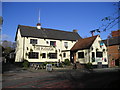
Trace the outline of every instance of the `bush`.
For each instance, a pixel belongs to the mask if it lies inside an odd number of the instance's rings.
[[[69,59],[65,59],[64,62],[65,65],[70,65],[70,63]]]
[[[88,62],[90,63],[87,63],[86,68],[88,69],[92,69],[92,63]]]
[[[59,67],[63,67],[63,63],[61,63],[60,62]]]
[[[92,62],[95,62],[95,58],[92,58]]]
[[[29,63],[28,60],[23,60],[23,63],[22,64],[24,68],[28,68],[29,67]]]

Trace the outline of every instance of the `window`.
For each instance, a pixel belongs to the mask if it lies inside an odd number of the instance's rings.
[[[107,62],[107,60],[108,59],[104,58],[104,62]]]
[[[50,41],[50,46],[56,46],[56,41]]]
[[[96,52],[96,57],[103,57],[103,53],[101,52]]]
[[[63,57],[66,57],[66,53],[63,53]]]
[[[49,53],[49,58],[52,59],[57,59],[57,53]]]
[[[95,58],[95,54],[96,53],[92,52],[92,58]]]
[[[64,42],[64,47],[67,48],[68,48],[68,42]]]
[[[29,52],[29,59],[38,59],[38,54],[40,53],[36,52]]]
[[[46,53],[42,53],[42,58],[46,58]]]
[[[27,46],[27,50],[30,50],[28,48]]]
[[[78,52],[78,58],[84,58],[84,52]]]
[[[30,44],[37,44],[37,39],[30,39]]]
[[[95,62],[95,52],[92,52],[92,62]]]

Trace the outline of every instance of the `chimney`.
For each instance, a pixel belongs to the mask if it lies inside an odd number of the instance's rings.
[[[92,38],[94,36],[94,32],[92,32]]]
[[[72,31],[77,33],[79,31],[75,29]]]
[[[39,23],[37,23],[37,29],[41,29],[41,24]]]

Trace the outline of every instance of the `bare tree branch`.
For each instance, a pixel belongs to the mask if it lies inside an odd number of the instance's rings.
[[[105,31],[106,31],[109,26],[113,23],[120,18],[120,16],[117,17],[106,25],[106,27],[102,30]]]

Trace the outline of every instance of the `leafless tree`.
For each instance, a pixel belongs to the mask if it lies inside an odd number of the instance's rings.
[[[93,33],[98,32],[98,33],[103,32],[107,30],[109,30],[114,27],[114,26],[118,24],[118,29],[120,29],[120,23],[119,25],[120,21],[120,2],[112,4],[116,7],[117,7],[115,13],[114,11],[113,15],[104,17],[101,21],[102,21],[102,25],[98,28],[90,31],[90,32],[93,36]]]

